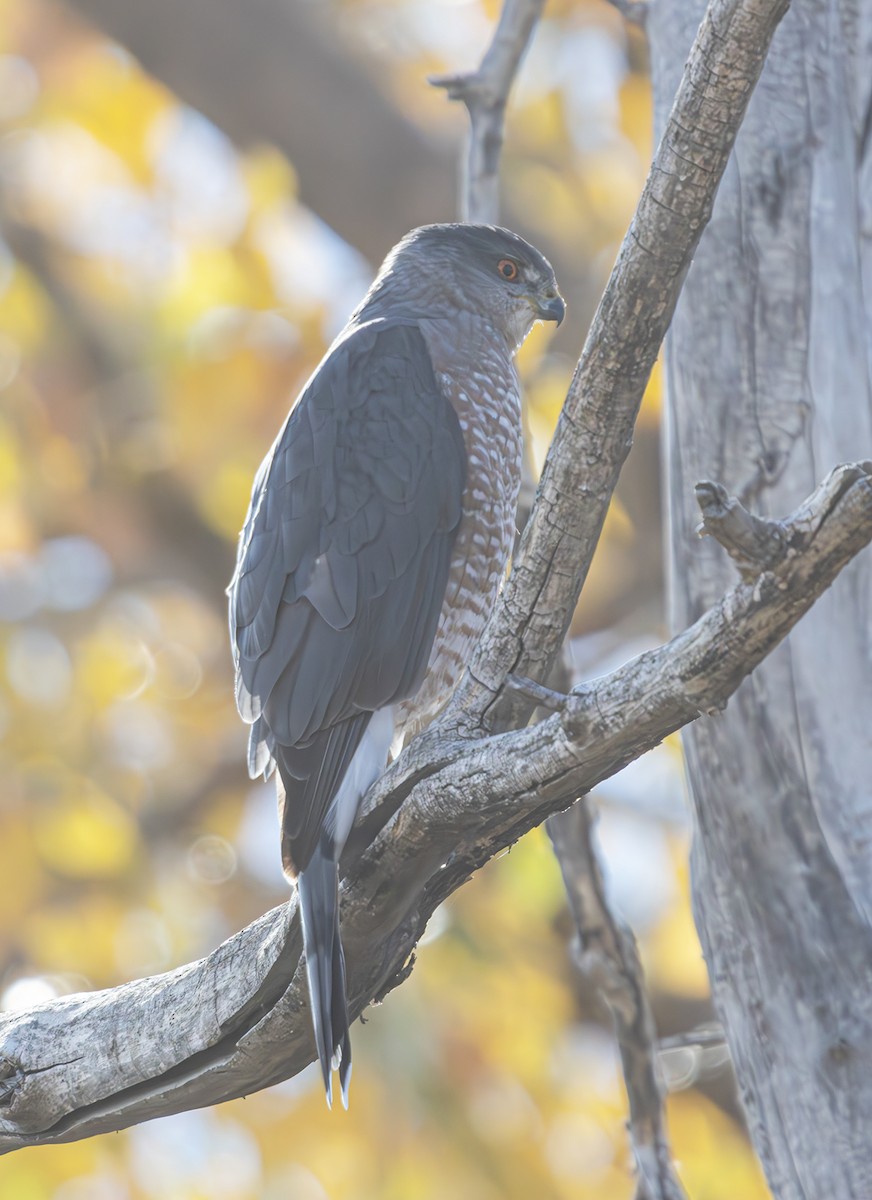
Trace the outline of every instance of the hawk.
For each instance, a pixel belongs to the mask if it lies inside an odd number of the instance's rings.
[[[338,894],[338,862],[364,793],[385,768],[391,744],[419,730],[443,707],[458,682],[493,604],[511,551],[521,471],[521,409],[514,354],[537,320],[562,321],[564,306],[551,265],[533,246],[507,229],[475,224],[439,224],[414,229],[390,252],[369,291],[306,384],[257,473],[228,593],[239,713],[251,727],[248,760],[251,777],[277,775],[283,867],[298,889],[315,1039],[329,1105],[332,1099],[332,1069],[338,1069],[346,1107],[351,1060]]]

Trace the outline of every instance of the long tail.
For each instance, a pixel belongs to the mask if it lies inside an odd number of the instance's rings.
[[[340,937],[338,883],[338,866],[322,840],[305,869],[298,877],[307,974],[316,1044],[322,1071],[328,1106],[332,1108],[332,1070],[339,1070],[343,1106],[348,1109],[348,1091],[351,1073],[351,1048],[346,999],[345,961]]]

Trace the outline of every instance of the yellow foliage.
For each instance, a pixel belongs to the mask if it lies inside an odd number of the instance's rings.
[[[615,141],[599,149],[588,152],[585,157],[583,175],[580,181],[587,206],[602,230],[616,238],[622,238],[628,222],[633,213],[644,182],[644,165],[627,143]]]
[[[87,474],[81,455],[68,439],[62,436],[47,437],[42,452],[40,466],[44,484],[47,488],[64,496],[74,495],[82,492],[87,483]]]
[[[118,1156],[94,1140],[68,1144],[60,1150],[31,1151],[25,1155],[7,1155],[0,1169],[4,1197],[14,1200],[53,1200],[59,1189],[70,1181],[85,1178]],[[73,1193],[74,1200],[86,1200],[86,1193]]]
[[[98,626],[86,637],[81,640],[76,649],[76,670],[78,690],[83,699],[87,699],[99,711],[118,700],[130,699],[140,694],[152,679],[154,672],[154,662],[148,646],[126,626],[117,622],[108,622]]]
[[[33,855],[33,849],[27,821],[20,807],[16,806],[14,810],[5,812],[2,819],[2,836],[0,840],[0,876],[6,883],[0,890],[0,925],[7,929],[13,929],[27,912],[40,900],[44,890],[45,878]],[[6,783],[8,789],[9,783],[8,777]]]
[[[264,146],[247,154],[242,161],[243,173],[247,187],[253,215],[285,203],[297,194],[297,180],[293,167],[284,156],[273,148]]]
[[[0,492],[0,552],[21,551],[29,548],[32,543],[33,535],[31,526],[16,499],[5,499]]]
[[[115,951],[116,938],[125,914],[125,906],[110,894],[88,894],[79,898],[75,906],[59,903],[44,905],[27,916],[19,927],[21,938],[36,968],[45,971],[73,972],[86,977],[96,986],[106,986],[117,982]]]
[[[74,879],[101,880],[119,875],[129,867],[137,844],[137,830],[129,814],[91,780],[57,763],[46,762],[31,764],[25,775],[30,826],[35,850],[47,867],[59,875]]]
[[[668,1098],[667,1112],[674,1153],[679,1174],[693,1200],[769,1200],[769,1193],[760,1167],[744,1136],[730,1119],[701,1094],[691,1091],[674,1094]]]
[[[626,509],[617,496],[612,496],[606,515],[603,531],[603,537],[613,544],[622,541],[627,541],[632,538],[634,531],[633,524]]]
[[[662,361],[659,357],[654,365],[644,394],[639,416],[639,424],[656,427],[659,425],[663,401],[663,380]]]
[[[525,412],[536,469],[541,471],[564,402],[569,381],[565,370],[556,368],[539,372],[527,386]]]
[[[157,635],[165,648],[179,644],[198,658],[215,652],[216,642],[224,633],[224,612],[216,613],[214,606],[206,603],[203,597],[190,590],[177,586],[155,586],[149,589],[148,604],[149,615],[157,622]]]
[[[704,958],[692,917],[686,845],[683,841],[673,847],[676,880],[680,889],[681,903],[670,908],[647,939],[644,949],[644,957],[646,972],[652,985],[680,994],[703,997],[709,994],[709,980]]]
[[[570,180],[556,170],[543,164],[520,160],[514,165],[512,191],[526,218],[534,229],[547,233],[555,228],[562,229],[571,228],[578,209],[578,195]]]
[[[50,309],[39,286],[24,268],[17,263],[13,268],[4,286],[0,286],[0,329],[17,344],[20,352],[25,355],[33,352],[47,333],[50,320]]]
[[[16,496],[22,481],[23,466],[19,442],[13,431],[4,422],[0,421],[0,495]]]
[[[238,258],[232,249],[215,244],[189,250],[169,281],[157,311],[158,319],[168,335],[178,335],[179,331],[188,329],[198,320],[211,311],[222,308],[248,306],[259,299],[252,294],[251,280],[241,268]]]
[[[559,93],[552,91],[538,96],[522,104],[516,104],[510,108],[509,123],[511,153],[517,153],[520,147],[526,145],[536,150],[543,145],[556,143],[560,144],[565,134],[565,125],[562,105]]]
[[[118,157],[136,180],[144,184],[150,182],[151,174],[148,134],[156,117],[165,112],[173,102],[171,96],[153,79],[143,73],[124,52],[100,39],[80,46],[74,53],[56,62],[46,81],[51,85],[43,94],[40,110],[43,119],[59,118],[72,121],[92,135],[97,142]]]
[[[16,20],[20,11],[20,0],[0,0],[0,50],[4,51],[15,46],[15,34],[19,32],[16,27]]]
[[[208,479],[199,494],[200,508],[210,525],[228,538],[235,537],[242,525],[251,495],[251,473],[247,466],[239,463],[227,463]]]
[[[619,91],[620,117],[621,128],[628,133],[640,155],[641,163],[648,163],[652,155],[652,134],[653,114],[650,81],[645,77],[636,73],[627,73]]]
[[[532,831],[507,852],[495,861],[489,882],[494,903],[502,908],[505,922],[515,920],[519,927],[529,927],[529,917],[539,917],[545,925],[564,909],[565,895],[561,877],[548,837],[542,827]],[[520,891],[524,898],[523,908],[514,902]]]

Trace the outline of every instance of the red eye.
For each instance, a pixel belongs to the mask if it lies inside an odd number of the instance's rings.
[[[512,281],[516,279],[518,274],[518,267],[516,263],[509,259],[501,259],[497,265],[497,269],[501,276],[508,281]]]

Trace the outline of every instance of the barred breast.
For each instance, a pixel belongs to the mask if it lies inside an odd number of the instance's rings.
[[[457,344],[443,345],[441,338],[424,329],[437,375],[458,416],[465,443],[467,462],[461,519],[450,564],[448,582],[426,676],[418,692],[395,709],[396,729],[408,739],[423,728],[447,702],[461,677],[497,597],[513,545],[522,461],[521,409],[518,379],[510,351],[495,332],[484,326],[475,339],[475,368],[464,373],[457,369]]]

